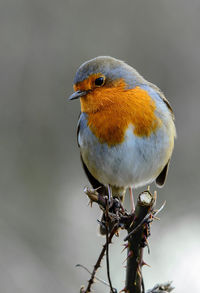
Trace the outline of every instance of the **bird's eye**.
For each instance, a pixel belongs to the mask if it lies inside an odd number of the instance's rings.
[[[105,78],[104,77],[100,77],[96,79],[95,80],[95,85],[98,86],[102,86],[104,84]]]

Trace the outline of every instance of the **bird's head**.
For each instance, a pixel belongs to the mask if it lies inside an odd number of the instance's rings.
[[[114,103],[110,96],[118,98],[117,97],[122,90],[133,88],[140,84],[144,83],[145,80],[143,78],[137,71],[123,61],[107,56],[99,56],[84,63],[80,66],[76,73],[74,80],[74,88],[75,92],[68,98],[72,100],[80,98],[81,102],[81,107],[82,111],[88,112],[95,111],[101,107],[109,103]]]

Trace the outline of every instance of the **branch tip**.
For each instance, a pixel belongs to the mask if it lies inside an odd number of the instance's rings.
[[[141,193],[138,198],[138,204],[146,206],[149,206],[152,202],[154,199],[150,192],[149,191],[145,191]]]

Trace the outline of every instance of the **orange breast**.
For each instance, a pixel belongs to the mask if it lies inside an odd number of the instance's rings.
[[[114,86],[110,87],[104,86],[100,88],[96,88],[85,96],[81,98],[81,111],[88,113],[88,125],[92,132],[94,133],[101,143],[106,143],[111,146],[122,143],[124,140],[126,131],[130,125],[134,125],[134,134],[141,137],[145,136],[146,137],[150,136],[152,132],[155,132],[157,128],[161,126],[162,122],[155,114],[156,105],[149,95],[148,92],[138,86],[133,89],[126,89],[124,80],[119,80]]]

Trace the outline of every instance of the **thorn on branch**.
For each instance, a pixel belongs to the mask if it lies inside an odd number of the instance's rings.
[[[127,244],[123,244],[124,247],[121,252],[122,253],[129,247],[129,243],[125,243]]]

